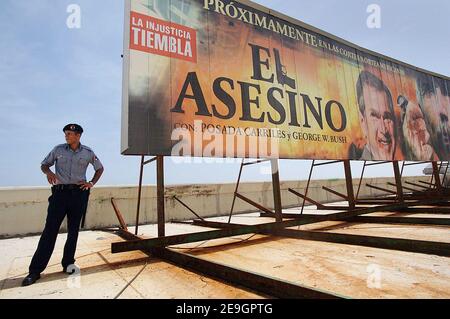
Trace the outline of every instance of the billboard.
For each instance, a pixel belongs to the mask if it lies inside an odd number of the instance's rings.
[[[207,0],[127,0],[125,14],[122,132],[122,155],[147,155],[221,157],[276,157],[285,159],[418,160],[450,160],[450,78],[431,73],[367,50],[249,1]]]

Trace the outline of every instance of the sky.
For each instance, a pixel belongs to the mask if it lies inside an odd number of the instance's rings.
[[[123,157],[120,152],[123,33],[124,7],[123,0],[1,0],[0,5],[0,108],[0,187],[33,186],[44,186],[48,184],[40,169],[40,163],[55,145],[65,143],[62,129],[67,123],[80,123],[85,130],[81,143],[92,147],[105,166],[105,173],[98,185],[137,185],[139,172],[139,157]],[[348,0],[344,1],[330,0],[259,0],[255,2],[283,13],[366,48],[427,70],[450,76],[450,27],[448,23],[450,4],[449,0]],[[165,180],[168,185],[207,183],[231,183],[236,180],[239,169],[239,162],[227,164],[213,164],[203,163],[177,164],[166,158]],[[310,161],[283,161],[279,162],[281,180],[298,180],[308,178]],[[81,29],[69,29],[65,23],[68,17],[67,8],[70,4],[77,4],[81,9]],[[267,167],[246,167],[242,181],[268,181]],[[367,6],[377,4],[381,9],[381,29],[371,29],[367,27]],[[318,179],[343,177],[342,169],[329,166],[315,171],[313,178]],[[369,170],[366,176],[392,176],[391,166],[379,166]],[[144,184],[155,184],[155,166],[151,165],[145,168]],[[406,175],[420,174],[420,167],[405,170]],[[360,174],[361,164],[355,164],[352,171],[355,176]],[[94,174],[91,168],[87,175]]]

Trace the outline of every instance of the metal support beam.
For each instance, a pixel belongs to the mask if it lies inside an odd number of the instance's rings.
[[[275,218],[277,222],[281,222],[283,221],[282,214],[281,193],[280,185],[279,170],[278,160],[276,159],[272,159],[271,161],[272,177],[272,181],[273,195],[275,214]]]
[[[399,202],[403,202],[404,200],[402,183],[400,170],[399,167],[398,161],[393,161],[393,166],[395,181],[397,192],[397,197]]]
[[[347,194],[347,198],[349,205],[350,209],[354,209],[356,205],[355,200],[353,185],[353,181],[351,169],[351,165],[349,160],[345,160],[344,162],[344,166],[346,181]]]
[[[178,202],[184,207],[188,210],[194,215],[198,218],[202,220],[203,220],[205,219],[200,216],[192,209],[182,201],[176,196],[173,196],[174,199]]]
[[[269,213],[273,213],[272,211],[261,205],[257,203],[243,195],[238,193],[235,193],[236,197],[242,200],[255,207],[261,211]]]
[[[325,207],[324,205],[298,192],[293,189],[289,188],[288,191],[297,196],[303,199],[304,199],[303,206],[301,207],[304,208],[305,201],[307,201],[314,205],[315,205],[320,209]],[[302,210],[303,213],[303,209]]]
[[[158,237],[165,237],[165,200],[164,171],[164,156],[157,156],[157,209],[158,231]]]
[[[115,202],[114,198],[111,198],[111,203],[115,212],[116,216],[118,219],[120,226],[120,228],[126,231],[128,231],[128,230],[127,226],[119,209]]]
[[[313,216],[309,215],[305,215],[298,219],[279,222],[244,226],[239,228],[218,230],[170,236],[137,241],[117,243],[112,243],[112,253],[118,253],[137,250],[141,250],[156,247],[165,247],[173,245],[196,242],[246,234],[259,233],[263,231],[297,226],[325,221],[338,221],[344,218],[348,218],[360,215],[391,209],[397,209],[405,207],[412,206],[431,204],[438,200],[430,200],[413,203],[398,203],[381,206],[358,209],[348,212],[343,212],[331,214]]]
[[[375,189],[381,191],[385,192],[390,194],[397,195],[397,192],[387,189],[376,186],[370,184],[366,184],[367,187]]]
[[[450,225],[450,219],[446,218],[431,218],[413,217],[379,216],[358,216],[350,218],[344,218],[340,221],[362,223],[390,224],[399,224],[422,225],[427,225],[446,226]],[[297,214],[293,213],[294,214],[285,213],[282,218],[289,219],[294,219],[301,218],[302,215]],[[273,217],[273,214],[265,213],[261,213],[259,217]],[[212,223],[209,227],[214,225]]]
[[[372,216],[359,216],[351,218],[345,220],[351,222],[363,223],[367,223],[386,224],[384,223],[393,224],[400,224],[419,225],[423,225],[450,226],[450,219],[446,218],[431,218],[409,217],[397,217],[393,216],[393,217],[388,216],[384,217]]]
[[[137,209],[136,216],[135,231],[135,235],[138,235],[139,222],[140,208],[141,200],[142,186],[143,174],[144,166],[144,162],[145,156],[141,156],[140,170],[139,179],[138,194]]]
[[[438,162],[434,162],[436,161],[432,162],[433,170],[433,174],[435,181],[436,188],[438,192],[441,192],[442,186],[440,176],[440,168],[437,163]]]
[[[322,189],[330,193],[342,198],[346,200],[348,200],[348,196],[338,192],[334,190],[324,186],[323,185]]]
[[[262,234],[288,238],[300,239],[304,240],[319,241],[343,244],[369,247],[418,253],[438,255],[448,257],[450,256],[450,243],[415,240],[396,238],[391,238],[370,236],[366,236],[313,231],[303,231],[288,229],[273,229],[259,232]],[[226,227],[230,227],[230,224],[221,223],[213,223],[209,222],[207,227],[211,227],[215,224],[217,228]],[[241,227],[245,225],[235,225],[232,227]],[[195,224],[202,225],[202,221],[199,221]]]

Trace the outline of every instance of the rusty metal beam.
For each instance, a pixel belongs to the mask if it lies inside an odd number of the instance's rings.
[[[346,181],[347,195],[347,200],[351,209],[354,209],[356,205],[355,200],[355,198],[353,186],[353,179],[352,174],[350,161],[345,159],[344,164],[344,168]]]
[[[395,186],[397,190],[397,197],[400,202],[403,202],[404,200],[403,190],[402,185],[401,175],[399,167],[398,161],[393,161],[393,166],[395,181]]]
[[[274,213],[272,211],[265,207],[259,204],[243,195],[238,193],[234,194],[240,199],[257,208],[262,211],[270,213]]]
[[[322,163],[316,163],[318,164],[314,163],[313,166],[315,167],[327,165],[333,164],[340,163],[343,161],[341,160],[337,160],[335,161],[330,161]]]
[[[309,202],[314,205],[315,205],[319,208],[322,207],[323,209],[324,205],[302,194],[298,192],[293,189],[289,188],[288,191],[300,198],[304,199],[304,200]]]
[[[429,190],[429,187],[424,186],[419,184],[407,181],[405,181],[405,185],[406,184],[418,187],[422,189]]]
[[[450,243],[415,240],[408,239],[367,236],[312,231],[303,231],[287,229],[273,229],[259,232],[262,234],[297,239],[328,242],[335,243],[369,247],[418,253],[438,255],[448,257],[450,256]],[[207,227],[212,227],[213,225],[217,228],[227,227],[229,230],[230,224],[209,222]],[[234,224],[232,227],[241,227],[245,225]],[[195,225],[202,225],[203,221],[197,221]]]
[[[435,185],[439,193],[441,190],[442,186],[440,176],[440,168],[437,163],[438,162],[434,162],[436,161],[432,162],[433,170],[433,174],[435,181]],[[441,165],[442,167],[442,162]]]
[[[348,212],[343,212],[316,216],[306,215],[302,218],[280,222],[244,226],[236,229],[225,229],[195,233],[170,236],[136,241],[117,243],[112,243],[112,253],[118,253],[137,250],[141,250],[156,247],[165,247],[173,245],[196,242],[215,239],[261,232],[268,230],[272,230],[326,221],[338,221],[342,219],[389,209],[396,209],[410,206],[432,204],[437,200],[431,200],[429,201],[422,201],[414,203],[398,203],[381,206],[358,209]]]
[[[382,161],[378,162],[375,162],[364,165],[366,166],[374,166],[386,164],[392,163],[392,161]]]
[[[135,233],[136,236],[138,233],[139,224],[140,210],[141,201],[142,187],[143,176],[144,164],[145,156],[141,156],[140,171],[139,177],[138,194],[137,206],[136,213]]]
[[[327,187],[323,186],[322,189],[337,196],[342,198],[346,200],[348,200],[348,196],[331,189]]]
[[[381,216],[383,217],[375,216],[359,216],[351,218],[345,220],[349,222],[368,223],[376,223],[383,224],[387,223],[394,224],[399,224],[422,225],[435,225],[440,226],[438,225],[450,226],[450,219],[442,218],[431,218],[409,217],[398,217],[392,216],[394,217],[385,216],[387,217]]]
[[[272,179],[273,197],[275,213],[275,218],[277,222],[281,222],[283,221],[282,214],[281,191],[280,186],[279,169],[278,160],[276,159],[271,159]]]
[[[203,220],[205,219],[200,216],[192,209],[176,196],[175,195],[172,197],[184,207],[188,210],[194,215],[198,218],[202,220]]]
[[[397,191],[396,193],[395,191],[383,188],[369,184],[366,184],[367,187],[382,191],[388,193],[395,195],[397,195]]]
[[[111,198],[111,203],[115,212],[116,216],[118,219],[120,226],[120,228],[126,230],[124,231],[128,231],[127,225],[124,220],[122,215],[116,203],[114,198]]]
[[[422,225],[427,225],[446,226],[450,225],[450,218],[435,218],[413,217],[381,216],[355,216],[357,217],[345,218],[339,219],[339,221],[354,223],[382,224],[399,224]],[[293,219],[302,218],[302,216],[320,216],[318,215],[310,215],[306,214],[302,215],[293,213],[295,214],[283,214],[283,218],[288,219]],[[265,213],[261,213],[259,217],[273,217],[272,214]],[[215,224],[210,224],[211,227]]]
[[[419,192],[418,190],[411,188],[410,188],[406,186],[402,186],[403,189],[406,190],[413,192]],[[388,182],[387,185],[396,187],[397,185],[394,183]]]
[[[157,156],[157,209],[158,231],[158,237],[165,237],[165,197],[164,174],[164,156]]]

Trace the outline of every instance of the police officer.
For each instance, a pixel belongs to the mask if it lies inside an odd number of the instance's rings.
[[[34,284],[47,266],[53,252],[58,233],[63,219],[67,216],[68,233],[62,261],[63,272],[68,273],[68,267],[75,263],[75,253],[81,220],[86,212],[90,190],[98,181],[103,173],[103,165],[90,148],[81,144],[80,140],[83,130],[81,126],[76,124],[69,124],[63,129],[67,143],[56,146],[48,155],[41,164],[41,170],[46,174],[48,182],[52,185],[52,194],[49,199],[48,213],[44,230],[42,234],[36,251],[30,264],[28,276],[23,280],[22,285],[27,286]],[[91,181],[87,182],[86,177],[86,171],[89,164],[93,165],[95,174]],[[54,174],[49,168],[56,164]]]

